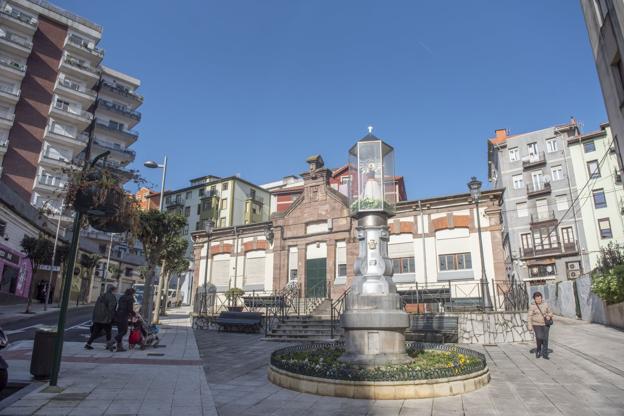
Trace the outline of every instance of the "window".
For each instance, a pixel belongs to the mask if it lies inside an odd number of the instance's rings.
[[[562,166],[560,165],[556,165],[551,168],[551,177],[552,181],[556,181],[564,179],[563,178],[563,173]]]
[[[340,183],[344,185],[349,184],[350,182],[351,177],[347,175],[340,177]]]
[[[192,191],[187,191],[185,195],[185,197],[187,200],[192,198]]]
[[[532,243],[531,234],[529,233],[523,233],[525,234],[521,234],[521,241],[523,249],[529,249],[532,247]]]
[[[591,141],[584,142],[583,145],[584,149],[584,153],[588,153],[592,152],[596,150],[595,143],[592,139]]]
[[[56,98],[55,105],[56,108],[66,111],[69,111],[70,102],[63,100],[59,98]]]
[[[186,206],[184,209],[184,215],[187,217],[191,216],[190,215],[190,206]]]
[[[535,142],[531,143],[530,142],[527,146],[528,152],[530,156],[534,156],[538,155],[538,150],[537,143]]]
[[[250,194],[249,194],[251,199],[256,199],[256,190],[254,189],[250,189]]]
[[[513,188],[516,189],[520,189],[524,187],[523,175],[519,174],[521,175],[516,175],[512,176]]]
[[[226,225],[226,219],[225,217],[221,217],[219,220],[219,227],[225,227]]]
[[[183,235],[188,235],[189,229],[188,225],[185,225],[182,230],[181,233]]]
[[[205,192],[205,189],[204,188],[200,188],[198,192],[199,192],[199,197],[200,197],[204,196]]]
[[[343,277],[347,277],[347,269],[346,246],[346,241],[337,241],[336,244],[336,278]]]
[[[1,220],[0,221],[0,236],[4,236],[6,232],[6,227],[7,223],[5,221]]]
[[[169,195],[170,196],[166,196],[165,201],[166,204],[170,204],[171,202],[171,196]]]
[[[393,264],[393,270],[395,274],[408,273],[415,273],[415,264],[414,257],[404,257],[402,258],[392,258]]]
[[[603,218],[598,220],[598,224],[601,238],[603,239],[612,238],[612,232],[609,218]]]
[[[533,236],[534,246],[536,250],[546,250],[558,247],[558,237],[557,233],[555,229],[551,227],[542,227],[533,230]]]
[[[562,237],[562,241],[565,245],[566,244],[574,243],[574,236],[573,232],[572,227],[565,227],[561,229]]]
[[[598,189],[592,191],[593,197],[594,205],[596,209],[602,208],[606,208],[607,204],[605,194],[603,189]]]
[[[509,149],[509,159],[511,162],[516,161],[517,161],[520,159],[518,146],[514,148]]]
[[[221,202],[221,209],[224,210],[228,208],[228,199],[222,199]]]
[[[288,263],[289,275],[289,280],[292,281],[297,279],[298,261],[298,249],[295,245],[294,247],[289,247]]]
[[[439,255],[439,267],[440,271],[448,271],[457,270],[472,269],[471,253],[458,253],[454,254]]]
[[[557,210],[560,211],[564,211],[568,209],[569,207],[567,195],[558,195],[554,198],[556,198],[556,202]]]
[[[587,162],[588,173],[591,179],[602,177],[601,176],[600,171],[599,164],[597,160],[595,160]]]
[[[124,130],[124,124],[122,123],[116,122],[118,121],[109,120],[109,122],[108,126],[111,128],[122,131]]]
[[[228,189],[228,183],[226,182],[222,184],[222,191],[227,191]]]
[[[196,212],[197,210],[197,215],[200,215],[201,211],[201,204],[199,204],[197,205],[197,209]]]
[[[129,267],[126,267],[125,270],[125,276],[128,277],[132,276],[133,272],[133,269]]]
[[[516,206],[517,214],[519,218],[526,217],[528,216],[527,202],[523,202],[521,203],[517,203]]]
[[[549,153],[555,152],[558,150],[558,146],[557,139],[553,138],[546,141],[546,146],[548,154]]]
[[[552,276],[556,275],[556,266],[553,262],[552,264],[536,265],[530,267],[530,277],[539,277]]]

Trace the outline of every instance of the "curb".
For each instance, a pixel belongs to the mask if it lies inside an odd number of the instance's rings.
[[[32,317],[48,315],[60,311],[60,308],[53,307],[48,309],[47,311],[43,311],[39,313],[29,314],[24,314],[20,313],[17,315],[10,315],[10,317],[2,317],[2,312],[0,312],[0,326],[6,324],[11,323],[15,323],[32,318]],[[94,306],[94,304],[88,304],[86,305],[75,306],[68,308],[68,312],[69,311],[77,309],[81,309]]]

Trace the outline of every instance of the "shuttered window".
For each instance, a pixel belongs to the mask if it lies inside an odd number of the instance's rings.
[[[297,278],[298,262],[298,251],[297,247],[290,247],[289,250],[288,264],[289,274],[289,280],[294,280]]]
[[[347,266],[346,245],[346,241],[338,241],[336,244],[336,277],[346,277],[347,273]]]
[[[265,270],[265,251],[254,251],[247,254],[245,260],[245,285],[253,285],[264,284]]]
[[[388,247],[389,257],[391,258],[414,257],[414,252],[413,243],[410,242],[406,243],[389,244]]]
[[[230,254],[223,254],[221,255],[216,255],[213,257],[212,266],[211,277],[212,283],[216,286],[229,286]]]

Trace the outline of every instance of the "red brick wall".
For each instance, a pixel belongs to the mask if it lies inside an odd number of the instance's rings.
[[[21,95],[15,109],[15,119],[14,124],[9,134],[9,144],[3,163],[3,172],[1,180],[13,189],[26,200],[30,200],[39,158],[43,143],[44,130],[47,124],[49,111],[53,95],[53,89],[58,73],[59,64],[62,57],[62,51],[67,31],[67,27],[40,16],[37,30],[34,35],[32,51],[27,61],[27,71],[21,85]]]

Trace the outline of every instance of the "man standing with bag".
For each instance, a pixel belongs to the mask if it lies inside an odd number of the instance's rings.
[[[529,306],[528,315],[528,329],[535,332],[536,344],[536,358],[540,358],[540,356],[548,360],[548,340],[550,327],[553,323],[553,314],[548,305],[543,300],[542,294],[536,291],[533,295],[534,302]]]
[[[134,315],[134,299],[135,289],[130,288],[126,290],[124,295],[120,297],[114,318],[117,328],[117,335],[115,338],[117,342],[117,351],[122,352],[127,350],[123,346],[123,339],[128,330],[128,321],[130,317]]]
[[[97,300],[93,312],[91,334],[84,348],[88,350],[93,350],[92,342],[100,336],[102,331],[105,331],[107,341],[106,348],[111,350],[114,343],[112,340],[112,322],[117,306],[117,302],[115,294],[117,290],[113,285],[107,288],[106,292],[100,295]]]

